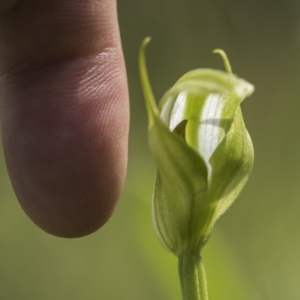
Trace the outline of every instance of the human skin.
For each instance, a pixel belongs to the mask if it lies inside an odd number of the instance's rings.
[[[119,33],[115,0],[1,0],[0,7],[0,96],[3,145],[8,172],[16,195],[24,211],[38,226],[48,233],[62,237],[81,237],[96,231],[108,220],[113,211],[122,189],[126,173],[129,118],[129,111],[126,75]]]

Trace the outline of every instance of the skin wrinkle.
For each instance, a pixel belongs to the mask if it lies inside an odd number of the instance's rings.
[[[7,166],[14,190],[21,205],[30,218],[44,230],[54,235],[65,237],[79,237],[93,232],[103,225],[111,216],[124,184],[127,159],[127,147],[129,115],[128,95],[125,68],[119,37],[114,1],[88,1],[98,8],[106,5],[106,11],[111,12],[104,17],[106,21],[89,24],[87,17],[90,11],[86,4],[75,1],[57,1],[41,0],[42,6],[47,8],[55,2],[50,12],[56,11],[58,6],[61,10],[53,19],[59,23],[67,8],[71,10],[75,6],[75,11],[69,13],[66,27],[70,27],[75,21],[83,17],[86,21],[85,26],[74,26],[79,32],[63,27],[56,38],[52,28],[42,28],[42,32],[49,31],[54,35],[47,36],[41,44],[34,42],[28,46],[33,47],[33,51],[24,53],[21,41],[18,51],[15,38],[23,31],[15,24],[9,29],[2,24],[13,24],[12,20],[0,18],[0,37],[5,30],[6,48],[0,54],[2,73],[0,80],[0,96],[3,143]],[[68,38],[65,47],[61,47],[66,32],[74,35],[70,39],[77,38],[70,47]],[[45,45],[58,39],[57,48],[45,50]],[[101,20],[102,13],[95,11],[89,18]],[[90,38],[98,41],[87,47],[81,45]],[[103,36],[94,36],[99,31],[106,32]],[[34,21],[29,20],[28,34]],[[14,10],[20,14],[21,3]],[[33,7],[39,6],[36,1],[31,1]],[[16,29],[21,30],[15,35],[10,33]],[[11,48],[13,56],[6,50]],[[110,28],[102,29],[103,24]],[[59,24],[54,24],[55,29]]]
[[[116,14],[115,1],[103,1],[89,0],[82,3],[79,1],[63,1],[36,0],[34,1],[22,0],[15,8],[5,15],[0,18],[0,57],[6,58],[0,60],[0,68],[2,73],[11,72],[18,72],[30,68],[37,68],[58,60],[66,60],[72,58],[98,53],[103,53],[104,47],[119,47],[119,31],[116,22]]]

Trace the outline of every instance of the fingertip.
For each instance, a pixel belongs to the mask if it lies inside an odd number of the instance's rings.
[[[4,45],[0,50],[0,62],[2,74],[0,83],[3,142],[7,167],[16,196],[27,215],[41,228],[52,235],[71,238],[84,236],[95,231],[105,224],[112,214],[122,191],[126,174],[129,115],[128,93],[125,67],[118,30],[115,1],[95,1],[96,11],[80,1],[60,1],[45,1],[43,10],[38,10],[40,2],[34,0],[33,10],[24,16],[21,5],[14,13],[19,14],[19,18],[1,20],[0,31]]]

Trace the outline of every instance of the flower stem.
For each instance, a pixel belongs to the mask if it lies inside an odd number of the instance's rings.
[[[201,259],[199,263],[199,272],[200,290],[201,300],[209,300],[208,296],[207,281],[206,276],[206,272],[204,266],[203,260]]]
[[[180,256],[178,259],[178,268],[182,292],[183,300],[208,300],[207,286],[206,275],[203,262],[200,255],[190,254],[191,253]]]

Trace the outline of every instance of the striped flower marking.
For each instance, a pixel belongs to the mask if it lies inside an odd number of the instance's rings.
[[[207,69],[197,69],[183,75],[163,96],[158,106],[156,105],[149,81],[146,66],[144,52],[149,39],[145,39],[141,47],[139,61],[140,70],[143,88],[146,100],[149,122],[148,132],[150,149],[158,168],[153,197],[153,222],[158,237],[164,247],[178,256],[186,252],[199,252],[207,240],[215,222],[235,200],[244,186],[250,175],[253,163],[253,149],[251,140],[244,124],[240,103],[254,91],[254,86],[233,74],[228,60],[223,50],[216,50],[223,58],[226,71]]]

